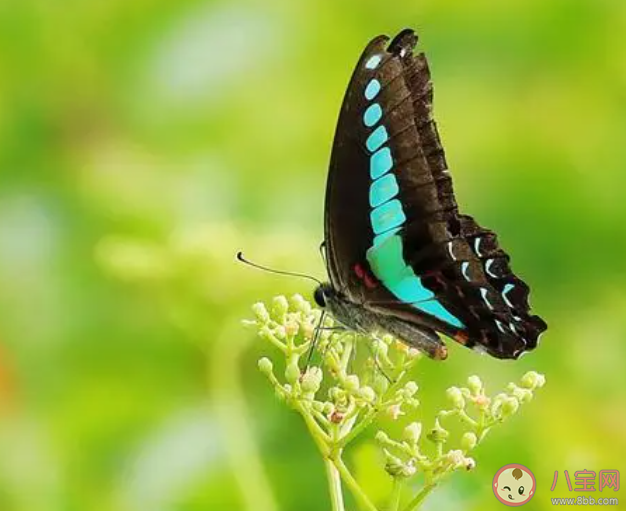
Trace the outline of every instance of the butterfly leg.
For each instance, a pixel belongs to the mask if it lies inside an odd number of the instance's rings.
[[[322,331],[345,331],[349,329],[341,324],[330,326],[324,326],[324,320],[326,315],[326,311],[322,311],[319,321],[314,330],[314,336],[308,351],[306,363],[304,371],[308,370],[312,357]]]
[[[445,344],[434,330],[424,327],[422,327],[403,321],[396,320],[385,322],[384,328],[391,334],[397,337],[406,344],[423,352],[431,358],[438,360],[443,360],[447,358],[447,349]]]

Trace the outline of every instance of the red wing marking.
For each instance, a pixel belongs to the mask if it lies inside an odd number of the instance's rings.
[[[363,281],[366,287],[372,289],[378,287],[379,283],[369,272],[370,271],[365,270],[362,265],[358,263],[354,265],[353,269],[356,275],[359,279]]]

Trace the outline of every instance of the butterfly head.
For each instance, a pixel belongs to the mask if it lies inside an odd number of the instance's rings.
[[[314,294],[314,300],[317,305],[322,308],[326,308],[328,303],[329,299],[336,295],[335,291],[330,283],[322,283],[315,289]]]

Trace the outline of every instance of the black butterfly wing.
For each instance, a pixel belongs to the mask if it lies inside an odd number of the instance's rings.
[[[432,115],[432,84],[425,54],[412,54],[418,39],[412,31],[404,30],[390,44],[385,36],[377,37],[368,44],[355,69],[341,109],[331,160],[326,199],[325,235],[328,269],[332,284],[349,298],[383,314],[389,314],[444,333],[469,346],[480,346],[498,358],[514,358],[536,346],[538,335],[547,328],[540,318],[529,315],[528,286],[511,272],[508,263],[509,257],[499,246],[494,233],[482,228],[469,216],[459,214],[443,150]]]

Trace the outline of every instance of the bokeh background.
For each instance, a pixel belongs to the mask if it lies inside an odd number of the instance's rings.
[[[532,305],[551,325],[538,350],[513,364],[492,360],[453,346],[446,363],[422,362],[418,372],[425,419],[444,403],[444,389],[476,372],[495,390],[532,368],[546,374],[549,384],[521,414],[497,431],[476,451],[477,470],[453,477],[429,499],[425,509],[500,510],[490,490],[492,476],[503,464],[517,462],[532,468],[539,484],[531,509],[552,509],[549,497],[582,495],[568,492],[562,471],[626,469],[626,274],[625,190],[626,134],[626,3],[616,0],[418,0],[413,2],[248,0],[106,0],[82,1],[10,0],[0,4],[0,505],[2,511],[324,510],[329,507],[321,461],[297,416],[278,403],[256,368],[256,360],[269,349],[239,324],[253,302],[281,293],[311,293],[308,282],[263,274],[234,263],[237,249],[267,265],[325,275],[317,248],[322,236],[322,206],[329,153],[340,102],[357,57],[369,38],[410,26],[419,30],[435,79],[436,113],[462,209],[499,233],[502,244],[513,256],[513,268],[533,285]],[[360,481],[376,499],[389,485],[367,437],[347,455]],[[619,496],[626,507],[626,490],[589,493],[590,497]],[[549,492],[555,470],[561,472],[556,492]]]

